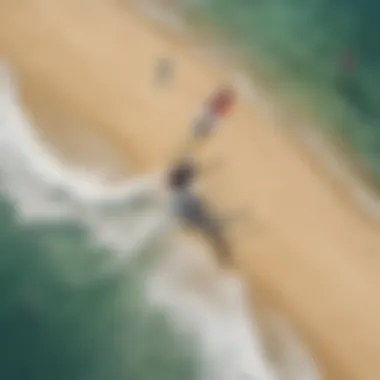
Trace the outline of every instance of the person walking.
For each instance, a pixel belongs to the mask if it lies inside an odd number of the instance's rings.
[[[172,214],[178,221],[183,226],[199,232],[207,239],[216,253],[219,261],[223,265],[227,263],[231,260],[231,253],[230,248],[224,235],[223,224],[202,198],[193,191],[192,186],[196,178],[200,173],[194,162],[189,159],[184,159],[173,166],[167,176],[167,185],[170,192],[171,210]]]
[[[226,117],[231,110],[236,100],[236,95],[234,90],[231,86],[224,85],[211,95],[203,106],[201,111],[193,120],[190,125],[189,132],[186,137],[185,146],[182,150],[186,154],[197,149],[201,145],[210,137],[215,130],[217,125],[223,117]]]

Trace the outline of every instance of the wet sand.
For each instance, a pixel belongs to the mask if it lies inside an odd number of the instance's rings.
[[[224,210],[245,207],[251,211],[255,222],[235,224],[229,233],[235,256],[236,268],[255,294],[254,300],[262,310],[272,309],[284,316],[297,328],[302,338],[313,354],[326,378],[347,380],[380,379],[380,301],[378,295],[380,290],[379,225],[363,213],[349,195],[348,189],[335,184],[321,166],[291,135],[282,132],[265,110],[242,97],[219,133],[196,154],[203,163],[216,159],[223,160],[223,171],[202,180],[202,192]],[[227,78],[227,74],[176,40],[170,38],[126,8],[122,12],[120,3],[107,1],[45,0],[3,0],[0,4],[0,55],[9,60],[21,82],[25,101],[33,112],[40,127],[41,136],[64,157],[95,166],[100,164],[94,157],[84,153],[88,147],[87,135],[109,146],[101,153],[103,158],[111,156],[117,171],[113,175],[120,178],[126,170],[143,173],[167,164],[185,133],[189,121],[207,95]],[[158,58],[169,55],[176,61],[176,78],[168,87],[157,86],[154,81],[154,69]]]

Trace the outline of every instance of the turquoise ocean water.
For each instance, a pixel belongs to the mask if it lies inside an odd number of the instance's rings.
[[[159,172],[144,178],[137,178],[132,173],[126,181],[111,188],[94,174],[81,172],[56,161],[35,137],[27,113],[20,105],[16,84],[5,70],[0,79],[0,289],[1,293],[0,320],[0,378],[9,380],[92,379],[129,380],[188,379],[223,380],[317,379],[312,363],[298,349],[298,345],[284,345],[284,365],[269,363],[264,355],[260,340],[252,322],[242,284],[239,279],[219,271],[210,257],[201,253],[201,247],[177,237],[167,216],[165,200],[157,189]]]

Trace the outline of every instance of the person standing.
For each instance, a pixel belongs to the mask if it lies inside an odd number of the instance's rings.
[[[231,259],[231,252],[223,231],[223,224],[219,218],[215,215],[205,201],[193,191],[192,186],[195,180],[200,173],[200,169],[196,167],[195,163],[189,159],[183,159],[175,164],[169,171],[167,178],[167,185],[170,192],[170,208],[172,215],[183,227],[187,227],[201,233],[209,242],[217,255],[219,263],[223,265],[227,264]]]
[[[236,100],[236,95],[234,90],[232,87],[225,85],[220,88],[214,93],[210,97],[205,103],[202,108],[201,111],[190,124],[189,132],[186,137],[185,146],[183,150],[186,153],[196,150],[201,145],[215,132],[216,127],[223,117],[226,117],[231,110]]]

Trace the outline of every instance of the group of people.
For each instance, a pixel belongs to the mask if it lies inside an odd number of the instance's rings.
[[[193,185],[195,181],[203,171],[195,162],[191,156],[191,152],[194,146],[205,141],[214,132],[218,122],[223,117],[229,112],[235,100],[235,94],[232,88],[228,87],[224,87],[210,97],[199,116],[194,120],[190,128],[190,134],[186,142],[186,146],[179,157],[168,171],[166,179],[168,188],[171,194],[170,198],[172,207],[173,216],[182,224],[201,233],[209,242],[213,248],[221,264],[228,264],[231,258],[231,252],[224,233],[224,226],[225,222],[210,208],[207,202],[194,192]]]

